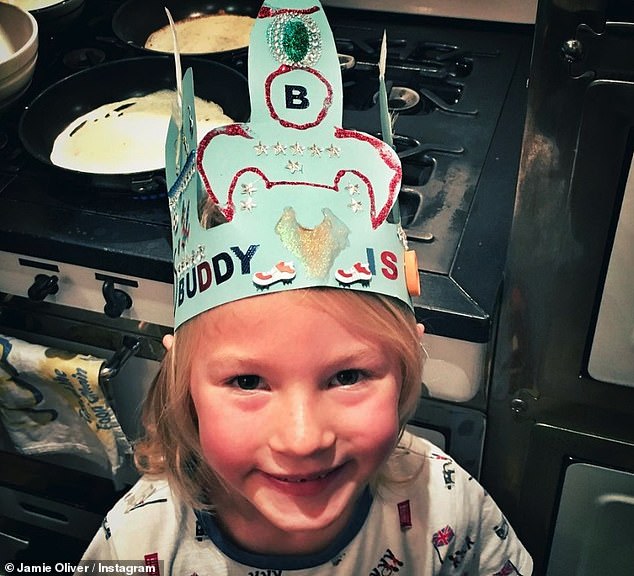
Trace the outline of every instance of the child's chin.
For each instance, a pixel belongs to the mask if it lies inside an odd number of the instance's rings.
[[[292,498],[285,495],[267,496],[259,512],[273,525],[278,529],[289,534],[299,534],[319,531],[321,534],[325,530],[331,529],[337,532],[339,527],[345,526],[354,507],[354,501],[355,495],[353,490],[344,488],[334,493],[330,493],[327,497],[317,495],[313,497]]]

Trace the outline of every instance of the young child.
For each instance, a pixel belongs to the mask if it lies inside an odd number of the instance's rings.
[[[206,135],[195,153],[191,75],[184,75],[181,116],[176,115],[169,129],[167,166],[174,237],[175,281],[175,334],[146,405],[144,420],[146,435],[135,451],[142,478],[110,512],[84,556],[84,560],[140,561],[159,568],[162,575],[323,575],[532,574],[532,561],[501,512],[482,487],[437,447],[404,431],[421,395],[422,327],[416,323],[409,298],[418,289],[418,271],[393,208],[400,185],[400,164],[393,149],[367,134],[341,129],[341,81],[334,42],[319,3],[297,0],[289,7],[263,6],[252,32],[249,75],[252,107],[251,123],[220,128]],[[198,190],[203,184],[211,201],[215,224],[208,228],[198,221]]]

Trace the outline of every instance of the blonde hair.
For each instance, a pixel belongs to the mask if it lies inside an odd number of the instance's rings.
[[[220,486],[219,480],[204,459],[198,436],[198,420],[189,388],[190,370],[200,331],[197,326],[202,314],[186,323],[176,331],[173,346],[166,354],[156,379],[149,393],[144,407],[143,420],[145,435],[135,448],[135,461],[140,472],[152,475],[165,475],[173,490],[189,504],[198,508],[213,508],[213,494]],[[345,317],[353,332],[378,342],[399,361],[402,377],[402,383],[398,407],[400,434],[415,411],[421,392],[422,352],[414,314],[405,305],[390,297],[348,290],[328,288],[311,288],[292,291],[301,294],[311,306],[320,307],[336,318]],[[377,482],[381,479],[381,471],[377,471]]]

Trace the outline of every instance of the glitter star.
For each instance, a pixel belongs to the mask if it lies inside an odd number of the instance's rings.
[[[321,157],[321,152],[322,154],[323,149],[316,144],[312,144],[309,148],[310,152],[311,152],[311,156],[316,157]]]
[[[253,198],[249,196],[246,200],[240,202],[240,204],[241,210],[246,211],[244,210],[251,212],[257,205],[253,199]]]
[[[303,170],[302,164],[296,161],[289,160],[286,166],[286,170],[287,169],[292,173],[298,172],[302,172]]]
[[[268,146],[264,144],[260,141],[254,148],[255,151],[258,156],[263,155],[267,155],[268,151]]]
[[[273,152],[274,150],[275,155],[285,154],[286,150],[286,146],[285,146],[278,141],[273,147]]]
[[[352,210],[355,214],[363,209],[363,207],[362,203],[354,199],[353,199],[349,205],[348,205]]]
[[[295,155],[303,155],[305,150],[305,147],[300,144],[301,143],[297,142],[296,143],[290,146],[290,148],[291,152]]]
[[[350,183],[345,186],[345,189],[349,192],[350,196],[351,196],[355,195],[359,193],[359,185],[357,184]]]
[[[253,183],[245,183],[247,184],[242,184],[242,194],[250,196],[252,196],[255,191],[257,190],[254,185]]]
[[[200,245],[199,245],[194,249],[192,249],[192,256],[191,254],[192,263],[195,265],[199,264],[204,258],[204,247]]]
[[[340,157],[340,148],[335,146],[332,143],[326,150],[331,158],[336,157]]]

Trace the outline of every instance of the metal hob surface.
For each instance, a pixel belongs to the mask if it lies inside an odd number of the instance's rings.
[[[403,162],[403,184],[400,196],[401,212],[411,246],[418,255],[423,294],[415,301],[416,313],[432,333],[476,341],[488,341],[502,273],[512,211],[525,108],[525,92],[531,37],[527,27],[326,8],[340,53],[355,57],[356,67],[344,71],[344,126],[380,135],[380,123],[376,101],[378,86],[378,53],[384,29],[388,39],[387,83],[395,121],[395,144]],[[31,99],[56,80],[94,63],[140,55],[114,39],[110,23],[117,2],[87,3],[82,15],[67,30],[52,34],[46,55],[41,59],[31,88],[18,103],[0,115],[0,250],[71,263],[170,283],[172,279],[169,219],[164,189],[140,186],[134,190],[105,189],[71,178],[38,162],[22,149],[17,132],[18,117]],[[238,60],[227,63],[244,72],[245,62]]]

